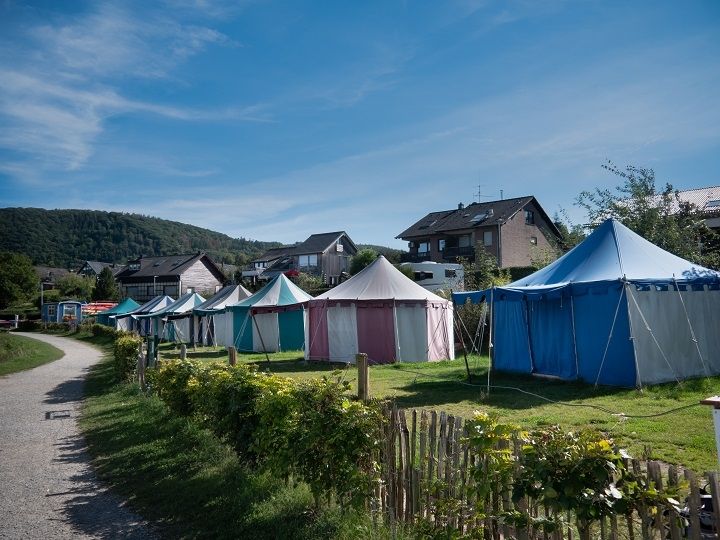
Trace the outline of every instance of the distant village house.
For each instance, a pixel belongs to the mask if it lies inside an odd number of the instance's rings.
[[[226,279],[223,273],[207,254],[201,252],[193,255],[181,255],[150,257],[143,257],[129,261],[126,267],[116,277],[123,297],[129,297],[140,303],[146,302],[158,295],[166,295],[176,298],[188,292],[213,293],[219,290],[223,285]]]
[[[484,249],[497,259],[499,268],[530,266],[534,255],[544,252],[552,252],[560,240],[560,232],[533,195],[524,197],[464,205],[460,203],[456,209],[429,213],[396,237],[408,242],[409,253],[402,255],[402,262],[457,262],[458,258],[474,261],[478,249]]]

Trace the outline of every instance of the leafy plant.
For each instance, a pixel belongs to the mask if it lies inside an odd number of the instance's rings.
[[[142,341],[139,337],[132,335],[122,335],[115,340],[113,351],[114,353],[114,364],[117,377],[122,380],[126,380],[132,378],[137,365],[137,360]]]

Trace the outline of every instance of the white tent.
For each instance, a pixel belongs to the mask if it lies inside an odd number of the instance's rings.
[[[411,362],[454,358],[453,325],[453,307],[450,302],[428,291],[408,278],[382,256],[352,278],[309,302],[305,355],[307,359],[353,362],[357,353],[366,353],[372,363],[389,363],[394,361]]]

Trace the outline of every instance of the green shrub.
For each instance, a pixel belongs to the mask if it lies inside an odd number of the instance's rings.
[[[141,338],[131,335],[124,335],[115,340],[114,347],[114,364],[117,377],[122,380],[128,380],[132,378],[136,369],[138,356],[142,342]]]
[[[292,470],[308,484],[317,501],[323,496],[328,497],[334,493],[342,504],[362,505],[371,494],[375,483],[379,477],[379,453],[381,446],[383,419],[379,406],[375,403],[365,404],[347,398],[348,383],[326,378],[317,380],[308,380],[298,384],[291,397],[295,402],[298,413],[297,421],[293,423],[289,434],[290,452],[294,461]]]
[[[209,368],[200,361],[186,360],[170,360],[161,362],[157,367],[148,370],[146,374],[146,380],[151,387],[174,413],[186,416],[192,412],[192,404],[190,397],[195,390],[193,386],[189,384],[191,378],[199,376],[202,371]]]
[[[121,335],[126,334],[125,332],[115,330],[113,327],[108,326],[100,324],[92,324],[89,328],[91,333],[95,336],[101,336],[115,339]]]

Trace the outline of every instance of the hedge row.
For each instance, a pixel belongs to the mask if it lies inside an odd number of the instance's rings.
[[[146,374],[148,384],[174,413],[190,416],[201,422],[230,444],[243,459],[284,478],[292,477],[304,481],[309,485],[317,503],[335,496],[342,505],[360,506],[371,495],[379,477],[379,455],[384,417],[377,403],[364,404],[347,398],[348,384],[337,379],[326,378],[302,381],[256,371],[251,367],[183,360],[164,361]]]

